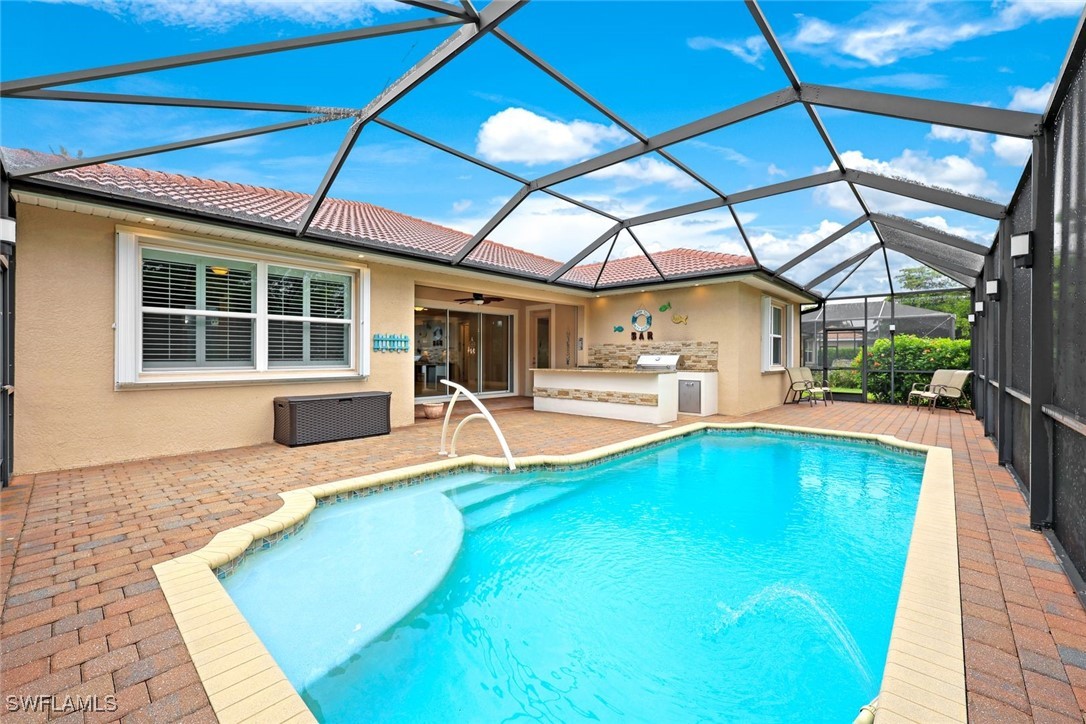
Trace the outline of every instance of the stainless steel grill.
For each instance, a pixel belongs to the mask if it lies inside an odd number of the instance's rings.
[[[639,356],[635,368],[636,370],[645,371],[672,372],[676,371],[682,355],[645,355]]]

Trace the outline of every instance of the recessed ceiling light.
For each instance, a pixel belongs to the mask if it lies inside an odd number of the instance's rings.
[[[144,217],[144,222],[154,223],[154,219],[151,217]]]
[[[365,255],[361,254],[358,254],[358,258],[365,258]]]

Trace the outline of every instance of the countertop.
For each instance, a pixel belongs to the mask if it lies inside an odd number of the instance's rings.
[[[675,371],[659,370],[638,370],[631,368],[531,368],[530,372],[559,373],[577,373],[594,374],[647,375],[675,374]]]

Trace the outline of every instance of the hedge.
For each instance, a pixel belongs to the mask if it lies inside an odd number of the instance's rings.
[[[895,401],[904,403],[914,383],[926,384],[930,382],[932,371],[939,369],[970,369],[971,340],[965,339],[929,338],[910,335],[897,335],[894,341]],[[868,391],[880,402],[890,402],[890,369],[891,345],[889,339],[878,339],[868,348]],[[852,365],[857,376],[862,362],[862,353],[856,355]],[[971,377],[964,390],[966,397],[971,399]],[[927,370],[927,372],[902,374],[896,370]]]

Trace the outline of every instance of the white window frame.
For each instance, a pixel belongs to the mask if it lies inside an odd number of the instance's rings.
[[[368,377],[370,370],[370,348],[366,342],[370,325],[370,270],[366,265],[269,251],[203,240],[148,233],[142,230],[118,227],[116,238],[115,379],[117,389],[160,384],[168,385],[185,384],[280,381]],[[238,368],[142,369],[142,252],[144,248],[234,260],[256,264],[256,321],[254,335],[255,367]],[[325,367],[268,367],[268,308],[267,291],[269,266],[282,266],[305,271],[330,272],[352,277],[352,313],[348,365]]]
[[[762,372],[781,372],[791,365],[795,346],[793,342],[794,332],[793,305],[789,304],[768,296],[762,296]],[[774,363],[772,359],[773,344],[772,320],[774,308],[781,310],[782,325],[780,337],[781,341],[781,359],[779,363]]]

